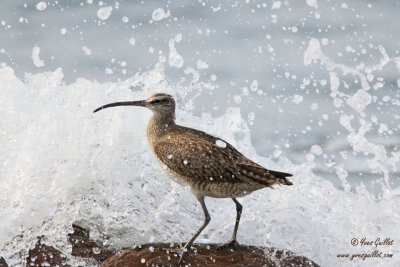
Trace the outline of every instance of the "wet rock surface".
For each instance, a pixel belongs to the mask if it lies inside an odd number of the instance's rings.
[[[70,267],[66,263],[66,256],[62,252],[51,246],[46,245],[42,243],[42,238],[38,238],[38,240],[33,249],[29,250],[27,259],[26,260],[26,266],[40,267],[43,266],[51,266]]]
[[[68,235],[69,242],[72,244],[72,250],[71,255],[82,258],[91,258],[96,260],[99,264],[116,253],[116,251],[103,246],[91,240],[89,234],[89,230],[83,228],[77,225],[73,225],[74,232]]]
[[[95,260],[102,267],[123,267],[146,266],[177,266],[180,255],[179,248],[185,244],[156,243],[143,245],[133,249],[125,249],[117,251],[101,245],[90,239],[89,231],[77,225],[73,225],[74,232],[67,235],[72,247],[71,255],[67,255],[58,249],[44,242],[44,237],[38,237],[38,240],[33,248],[29,250],[26,260],[26,266],[50,266],[71,267],[67,263],[67,257],[72,256],[79,258]],[[235,247],[217,249],[217,244],[195,244],[192,250],[185,258],[183,265],[198,266],[223,267],[256,266],[319,266],[306,257],[297,255],[290,251],[273,248],[268,248],[242,245]],[[0,267],[8,267],[6,260],[0,256]]]
[[[8,265],[4,258],[2,257],[0,257],[0,267],[8,267]]]
[[[118,252],[96,243],[90,239],[89,231],[77,225],[72,225],[74,232],[69,234],[68,235],[68,240],[72,246],[72,251],[70,255],[67,255],[58,249],[46,243],[44,236],[39,237],[34,247],[28,251],[28,255],[26,258],[26,266],[29,267],[49,266],[70,267],[67,263],[67,258],[72,256],[84,259],[91,259],[96,261],[100,264],[105,260]],[[0,256],[0,267],[8,267],[6,260]]]
[[[296,255],[291,252],[274,248],[263,248],[252,246],[248,246],[242,245],[238,247],[230,248],[217,249],[217,245],[213,244],[208,245],[204,244],[194,245],[194,249],[186,256],[182,266],[188,265],[191,266],[202,266],[218,267],[227,266],[225,267],[253,266],[319,266],[317,264],[305,257]],[[172,247],[168,244],[159,243],[143,245],[140,248],[123,250],[102,263],[101,267],[115,267],[154,266],[177,266],[180,256],[176,246]]]

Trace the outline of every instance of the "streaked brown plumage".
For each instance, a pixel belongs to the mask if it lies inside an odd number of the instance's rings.
[[[284,177],[291,175],[283,173],[272,172],[249,160],[228,143],[220,139],[210,136],[205,133],[174,124],[169,127],[168,131],[151,143],[153,151],[160,163],[165,165],[183,178],[179,183],[190,186],[194,191],[202,191],[201,194],[213,197],[239,197],[265,187],[270,187],[274,184],[292,184]],[[224,142],[225,147],[218,146],[216,142]]]
[[[225,198],[232,198],[237,208],[237,215],[234,232],[231,240],[224,245],[233,245],[237,244],[236,238],[242,207],[235,198],[249,194],[254,191],[266,187],[271,187],[276,184],[291,185],[293,184],[285,178],[293,175],[287,173],[268,170],[247,158],[239,152],[231,145],[223,140],[197,130],[177,125],[175,121],[175,102],[171,95],[159,93],[152,96],[146,100],[141,101],[119,102],[106,105],[94,110],[96,112],[104,108],[125,105],[142,106],[151,109],[153,113],[147,128],[147,137],[153,152],[164,171],[174,180],[182,185],[188,186],[202,206],[205,217],[203,224],[193,237],[185,246],[182,252],[179,264],[183,262],[184,256],[197,237],[211,220],[204,202],[204,197]]]

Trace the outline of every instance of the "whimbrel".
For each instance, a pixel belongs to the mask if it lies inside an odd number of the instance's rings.
[[[93,110],[96,112],[106,108],[118,106],[139,106],[149,108],[153,113],[147,127],[147,139],[156,158],[164,171],[175,181],[184,186],[188,186],[201,205],[205,218],[201,226],[182,250],[178,266],[182,263],[185,255],[192,246],[194,241],[211,220],[208,210],[204,201],[205,197],[222,198],[230,198],[235,202],[237,214],[232,238],[221,246],[233,246],[238,245],[236,237],[243,206],[235,198],[247,195],[257,190],[277,184],[292,185],[286,178],[293,174],[269,170],[263,167],[247,158],[226,141],[198,130],[175,124],[175,101],[171,95],[159,93],[141,101],[118,102],[105,105]]]

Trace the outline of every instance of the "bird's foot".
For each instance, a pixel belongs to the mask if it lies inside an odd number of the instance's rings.
[[[181,251],[180,259],[179,260],[177,266],[181,266],[183,262],[185,257],[191,250],[196,252],[197,250],[197,249],[187,244],[186,244]]]
[[[189,250],[184,248],[184,249],[181,250],[181,255],[179,260],[177,266],[181,266],[184,260],[184,257],[188,254]]]
[[[217,245],[217,249],[231,248],[238,247],[240,246],[236,239],[232,239],[228,241],[219,245],[218,247]]]

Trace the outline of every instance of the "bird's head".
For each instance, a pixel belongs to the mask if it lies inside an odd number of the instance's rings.
[[[175,102],[174,98],[170,95],[162,93],[157,93],[145,100],[145,105],[143,105],[156,113],[169,113],[167,114],[175,113]]]
[[[96,112],[106,108],[118,106],[138,106],[145,107],[153,111],[154,115],[162,115],[160,116],[168,115],[174,117],[175,113],[175,102],[174,98],[170,95],[162,93],[157,93],[145,100],[137,101],[117,102],[108,104],[100,107],[93,111]]]

